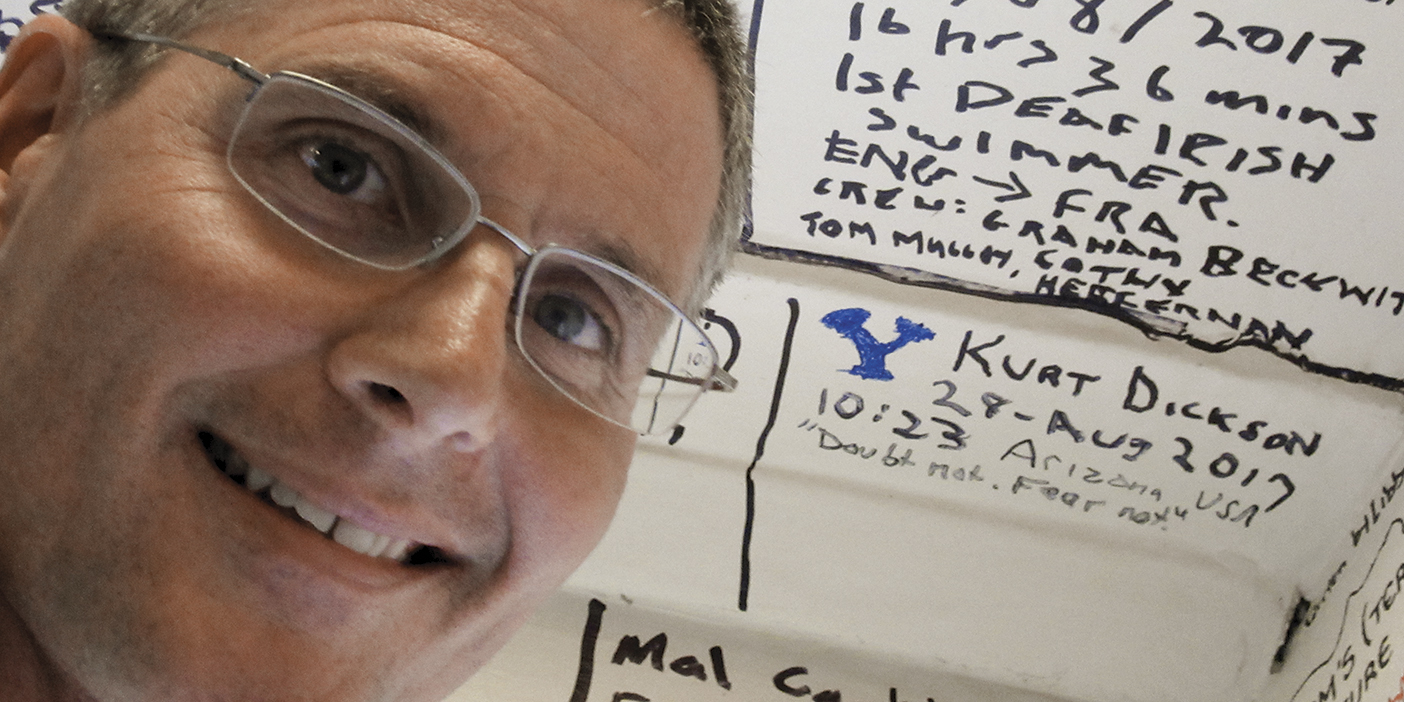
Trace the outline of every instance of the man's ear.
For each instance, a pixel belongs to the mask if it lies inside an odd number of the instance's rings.
[[[27,23],[9,45],[0,74],[0,195],[6,191],[17,159],[24,151],[42,140],[45,135],[60,133],[74,125],[80,114],[84,65],[92,39],[88,33],[58,15],[42,14]]]

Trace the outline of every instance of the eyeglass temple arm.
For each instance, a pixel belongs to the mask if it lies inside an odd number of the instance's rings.
[[[723,369],[719,368],[707,379],[675,375],[653,369],[649,369],[646,373],[647,376],[684,384],[699,385],[704,390],[708,391],[731,392],[735,390],[739,382],[736,378]]]
[[[106,31],[97,31],[92,34],[98,38],[134,41],[154,44],[191,54],[230,69],[243,78],[258,85],[262,84],[269,79],[268,75],[259,71],[243,60],[218,52],[189,45],[164,37],[141,33],[130,33]]]

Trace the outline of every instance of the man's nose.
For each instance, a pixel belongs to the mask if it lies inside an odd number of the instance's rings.
[[[331,383],[383,432],[394,450],[410,452],[442,448],[472,452],[492,442],[501,415],[508,332],[507,319],[514,281],[514,250],[500,238],[480,227],[447,259],[371,311],[350,333],[336,341],[328,356],[327,367]]]

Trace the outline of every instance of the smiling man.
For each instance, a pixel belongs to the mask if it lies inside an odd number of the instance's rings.
[[[746,169],[747,112],[741,50],[725,0],[689,0],[656,7],[652,0],[119,0],[68,0],[65,15],[36,17],[11,44],[0,79],[0,460],[0,693],[7,700],[386,700],[442,698],[481,665],[589,552],[611,520],[637,435],[670,428],[702,390],[728,384],[710,345],[690,319],[719,274],[732,241]]]

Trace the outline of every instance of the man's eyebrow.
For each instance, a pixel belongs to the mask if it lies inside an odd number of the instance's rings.
[[[297,69],[297,71],[331,84],[360,99],[396,119],[429,142],[438,146],[443,144],[443,132],[439,125],[392,79],[362,67],[327,63],[312,65]]]
[[[599,258],[630,272],[678,304],[682,304],[675,299],[677,295],[669,294],[666,284],[674,281],[663,280],[659,269],[640,256],[634,246],[627,240],[620,238],[608,238],[595,232],[590,245],[583,248]],[[685,289],[679,293],[686,293]]]

